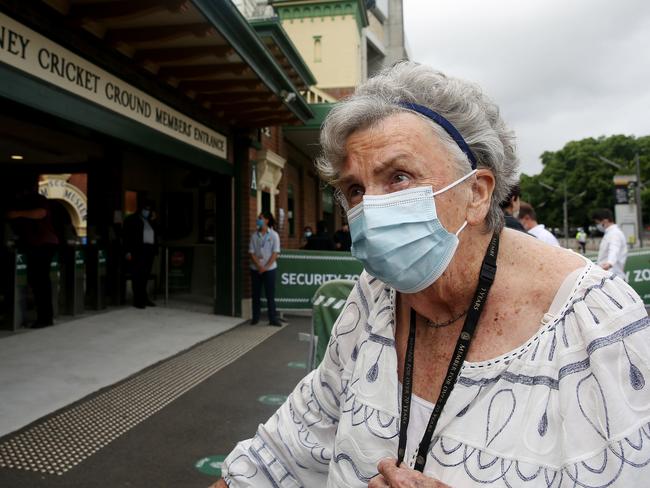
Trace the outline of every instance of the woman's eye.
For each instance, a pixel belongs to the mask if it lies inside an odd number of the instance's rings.
[[[359,186],[355,185],[355,186],[350,187],[347,192],[347,198],[348,202],[353,203],[357,202],[361,200],[364,194],[364,193],[363,189]]]
[[[395,184],[400,184],[407,183],[411,180],[410,179],[407,174],[402,173],[398,173],[393,176],[392,183]]]

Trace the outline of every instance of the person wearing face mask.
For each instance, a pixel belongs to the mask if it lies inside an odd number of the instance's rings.
[[[305,226],[303,232],[303,240],[304,244],[301,249],[305,249],[307,244],[312,236],[313,232],[311,226]]]
[[[423,488],[644,486],[650,473],[650,443],[646,442],[650,412],[650,322],[641,299],[624,281],[577,254],[505,227],[500,205],[518,179],[519,165],[512,132],[507,128],[496,105],[474,84],[450,77],[418,63],[401,62],[370,79],[329,112],[321,130],[322,155],[316,164],[322,178],[336,188],[350,225],[353,254],[365,267],[336,322],[322,363],[301,381],[287,400],[251,438],[239,443],[225,461],[217,487],[239,488],[288,486],[366,488]]]
[[[131,272],[133,295],[133,306],[140,309],[157,305],[147,296],[147,284],[151,271],[156,253],[156,233],[153,222],[153,202],[149,200],[142,203],[137,212],[127,217],[124,222],[124,238],[125,258],[130,268]]]
[[[625,273],[624,269],[627,258],[627,242],[624,234],[620,228],[615,224],[613,215],[610,209],[603,208],[593,212],[592,218],[595,223],[598,230],[604,234],[599,247],[597,264],[604,269],[612,272],[623,279],[625,279]]]
[[[501,209],[503,210],[505,227],[517,230],[523,232],[527,232],[518,219],[520,208],[520,198],[521,192],[519,184],[517,182],[511,189],[507,197],[500,205]]]
[[[317,222],[317,227],[316,234],[311,235],[303,249],[309,250],[328,251],[334,251],[336,248],[333,240],[327,229],[327,224],[325,220],[321,220]]]
[[[252,289],[252,318],[249,324],[254,325],[259,322],[261,309],[261,289],[264,288],[267,301],[269,325],[280,326],[284,324],[277,316],[275,300],[275,289],[277,269],[277,258],[280,252],[280,239],[278,233],[274,230],[275,220],[271,212],[265,211],[259,214],[256,223],[256,231],[252,234],[249,242],[250,270]]]

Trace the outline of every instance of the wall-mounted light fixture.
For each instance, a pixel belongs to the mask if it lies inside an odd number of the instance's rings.
[[[286,90],[280,90],[280,95],[285,103],[290,103],[294,101],[297,97],[295,93],[293,92],[289,92]]]

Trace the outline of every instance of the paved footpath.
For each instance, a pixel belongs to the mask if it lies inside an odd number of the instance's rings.
[[[229,452],[237,441],[253,434],[258,424],[268,418],[306,372],[308,344],[298,340],[298,332],[309,332],[310,318],[289,316],[290,325],[282,328],[241,325],[154,365],[116,384],[107,387],[53,413],[18,431],[0,438],[0,487],[7,488],[100,488],[134,487],[138,488],[207,487],[214,481],[221,457]]]

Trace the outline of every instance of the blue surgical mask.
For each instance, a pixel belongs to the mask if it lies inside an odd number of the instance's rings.
[[[475,170],[435,193],[431,187],[420,187],[378,196],[370,195],[364,196],[362,202],[347,213],[352,239],[352,255],[361,261],[368,273],[402,293],[416,293],[428,287],[440,277],[449,265],[458,245],[458,234],[467,226],[466,221],[455,234],[447,231],[442,225],[437,215],[434,197],[456,186],[474,174]]]
[[[605,226],[601,223],[597,223],[599,224],[596,224],[596,227],[599,232],[604,233],[606,229],[605,230]]]
[[[305,231],[304,233],[304,237],[308,239],[308,238],[312,236],[312,232],[310,231]]]
[[[257,229],[260,230],[262,229],[265,223],[264,219],[259,218],[256,222]]]
[[[141,214],[144,219],[148,219],[150,216],[151,211],[147,209],[143,209],[141,212]]]

